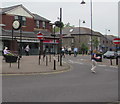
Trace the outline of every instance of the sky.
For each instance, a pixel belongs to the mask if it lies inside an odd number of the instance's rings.
[[[92,29],[95,31],[102,33],[103,35],[107,34],[108,35],[113,35],[118,36],[118,4],[119,0],[92,0],[92,13],[91,10],[90,0],[83,0],[87,3],[84,5],[80,4],[82,0],[43,0],[11,0],[5,1],[1,0],[0,5],[2,8],[21,4],[31,12],[39,15],[44,17],[49,20],[53,23],[58,20],[58,17],[60,17],[60,8],[62,8],[62,22],[65,24],[70,23],[70,25],[73,25],[77,27],[79,26],[79,18],[81,22],[80,25],[82,27],[90,28],[91,24],[91,12],[92,14]],[[82,20],[85,20],[85,22],[83,25]],[[111,31],[108,31],[109,30]]]

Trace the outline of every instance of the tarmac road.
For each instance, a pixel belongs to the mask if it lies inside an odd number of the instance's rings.
[[[3,95],[3,102],[108,102],[117,101],[118,99],[118,69],[115,67],[105,66],[99,65],[96,69],[96,74],[91,73],[90,69],[91,67],[90,63],[79,61],[81,59],[78,57],[76,58],[72,56],[67,56],[67,57],[63,59],[63,60],[71,65],[71,70],[67,72],[63,73],[52,74],[40,75],[31,75],[11,76],[3,76],[3,83],[2,87]]]

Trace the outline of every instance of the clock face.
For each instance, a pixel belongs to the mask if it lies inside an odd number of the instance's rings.
[[[13,23],[13,27],[16,31],[17,30],[20,28],[20,22],[17,20],[16,19]]]

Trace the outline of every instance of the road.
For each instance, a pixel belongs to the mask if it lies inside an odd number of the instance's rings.
[[[7,76],[3,76],[2,90],[3,92],[3,102],[108,102],[117,101],[118,99],[118,71],[117,67],[111,67],[108,65],[98,65],[96,69],[96,74],[91,73],[90,69],[92,65],[88,62],[82,61],[85,60],[89,60],[88,57],[80,56],[76,57],[70,56],[65,57],[67,58],[63,58],[64,62],[66,62],[70,64],[71,68],[71,70],[67,72],[54,74],[41,75],[31,75]]]

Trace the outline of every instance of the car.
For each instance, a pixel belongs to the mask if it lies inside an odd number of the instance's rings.
[[[103,58],[111,59],[115,59],[116,57],[117,56],[115,51],[107,51],[107,52],[103,54]]]
[[[120,51],[117,51],[117,55],[120,59]]]

